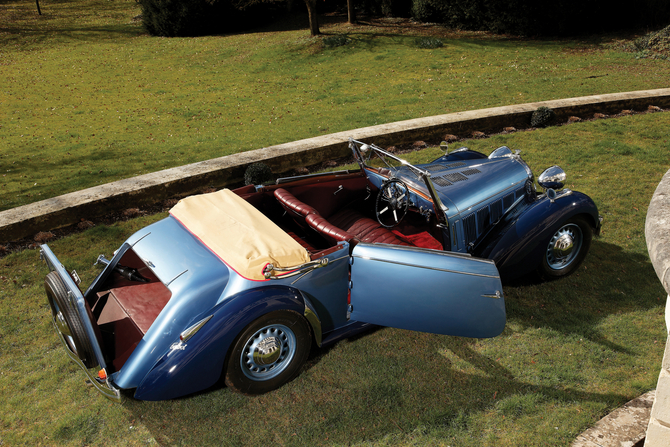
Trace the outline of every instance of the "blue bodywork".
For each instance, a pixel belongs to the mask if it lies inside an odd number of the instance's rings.
[[[323,346],[376,325],[466,337],[494,337],[504,330],[506,318],[501,278],[525,275],[544,255],[547,241],[567,219],[582,215],[597,235],[601,224],[594,202],[583,194],[566,190],[551,196],[536,193],[530,168],[516,155],[492,158],[467,150],[451,153],[424,165],[413,166],[375,147],[367,153],[358,142],[351,143],[362,170],[278,180],[277,185],[240,188],[234,191],[306,246],[314,261],[303,271],[299,265],[290,274],[273,276],[269,271],[265,280],[250,280],[235,272],[176,219],[170,216],[141,230],[126,240],[84,294],[80,291],[48,246],[42,246],[43,257],[65,286],[65,305],[74,308],[94,351],[94,359],[85,360],[75,347],[58,306],[54,308],[54,324],[71,358],[80,365],[104,396],[119,401],[121,389],[134,390],[134,398],[146,400],[168,399],[200,391],[216,383],[231,360],[231,352],[244,330],[262,317],[276,311],[290,311],[307,321],[313,343]],[[413,234],[397,234],[380,227],[376,231],[399,242],[391,243],[366,242],[361,233],[334,238],[315,233],[300,214],[287,213],[275,200],[279,187],[295,196],[297,207],[337,221],[337,211],[355,209],[364,224],[374,223],[371,198],[392,179],[406,183],[409,191],[398,200],[408,205],[410,225],[396,228]],[[146,327],[132,312],[145,312],[139,302],[130,303],[141,311],[125,309],[110,297],[148,284],[157,290],[155,300],[163,300]],[[443,246],[443,250],[403,240],[419,231],[423,237]],[[141,279],[122,276],[123,270],[133,270]],[[133,330],[126,333],[122,321],[134,321]],[[383,159],[383,164],[370,162],[372,152]]]

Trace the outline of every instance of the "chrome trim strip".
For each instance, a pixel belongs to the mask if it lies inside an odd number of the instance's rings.
[[[449,252],[425,248],[393,245],[389,244],[380,244],[376,243],[372,244],[368,243],[359,243],[358,246],[377,247],[381,246],[387,249],[405,251],[410,251],[424,253],[433,253],[441,256],[467,258],[479,262],[489,264],[496,264],[493,260],[482,258],[473,257],[470,253],[453,252]],[[356,257],[364,258],[360,255]]]
[[[185,343],[197,333],[214,315],[210,315],[194,324],[186,329],[180,333],[180,339],[182,343]]]
[[[357,255],[354,255],[354,257],[362,259],[387,263],[399,265],[426,269],[444,272],[449,273],[464,274],[465,275],[481,277],[499,279],[499,275],[490,275],[459,271],[447,269],[443,269],[434,267],[430,267],[418,266],[414,264],[405,263],[401,262],[381,259]]]
[[[314,334],[315,340],[319,348],[322,344],[322,328],[321,323],[315,311],[309,303],[308,299],[304,299],[305,305],[304,315],[312,327]]]
[[[318,173],[299,176],[288,177],[278,178],[275,183],[277,185],[291,182],[297,180],[301,179],[305,179],[319,177],[331,175],[345,175],[351,173],[347,170],[337,170],[339,171],[334,171],[322,173]]]
[[[173,282],[181,276],[187,272],[188,272],[188,269],[185,270],[177,275],[171,280],[167,283],[164,285],[167,287]]]
[[[152,232],[148,232],[148,233],[144,235],[141,237],[130,246],[131,248],[133,247],[142,240],[146,237],[150,235],[151,233]]]

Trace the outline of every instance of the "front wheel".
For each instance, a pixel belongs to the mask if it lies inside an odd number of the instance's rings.
[[[262,394],[278,388],[292,379],[298,374],[309,353],[311,344],[311,337],[309,325],[303,317],[292,311],[275,311],[262,316],[250,324],[237,338],[228,356],[225,369],[225,382],[228,387],[238,392],[251,395]]]
[[[592,238],[592,227],[581,217],[574,217],[561,224],[557,231],[552,235],[546,243],[544,253],[539,268],[540,275],[546,279],[558,278],[569,275],[577,269],[584,259],[589,249]]]

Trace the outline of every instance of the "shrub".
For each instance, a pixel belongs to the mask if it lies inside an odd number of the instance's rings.
[[[440,39],[432,37],[422,37],[416,39],[415,42],[418,47],[424,49],[432,49],[441,47],[445,44]]]
[[[263,184],[269,182],[273,180],[273,176],[272,171],[269,166],[261,162],[254,163],[249,165],[245,172],[244,177],[244,181],[245,185],[258,185]]]
[[[152,35],[169,37],[184,36],[190,36],[207,33],[212,24],[210,11],[214,8],[205,0],[139,0],[142,11],[142,19],[145,29]]]
[[[337,35],[333,36],[329,36],[322,39],[323,45],[326,47],[332,48],[346,45],[348,42],[347,36],[343,35]]]
[[[555,112],[551,109],[543,106],[534,111],[531,117],[531,127],[544,127],[550,124],[555,118]]]
[[[664,29],[646,34],[646,35],[635,40],[633,44],[633,50],[637,52],[637,57],[649,57],[666,58],[670,57],[670,25]]]
[[[414,0],[412,8],[412,15],[417,19],[424,22],[435,22],[442,23],[447,22],[450,10],[453,6],[449,2],[445,2],[440,0]]]
[[[273,20],[283,10],[279,0],[269,0],[261,2],[247,2],[239,0],[139,0],[142,11],[142,19],[145,29],[152,35],[169,37],[190,36],[236,32],[265,24]]]
[[[420,21],[443,23],[448,26],[473,30],[488,30],[499,33],[506,33],[518,35],[573,35],[602,32],[642,26],[655,26],[670,22],[670,3],[666,0],[642,0],[632,3],[627,0],[555,0],[549,3],[532,0],[413,0],[413,16]]]
[[[356,3],[356,6],[360,7],[369,14],[378,16],[393,17],[408,17],[412,16],[413,0],[362,0]]]

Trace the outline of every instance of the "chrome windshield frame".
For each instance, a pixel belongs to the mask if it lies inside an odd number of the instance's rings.
[[[449,208],[443,204],[431,179],[431,173],[428,171],[415,166],[405,160],[398,157],[373,144],[369,144],[349,138],[349,146],[353,153],[354,158],[364,172],[368,168],[373,168],[366,164],[366,158],[363,151],[361,151],[361,147],[365,145],[371,153],[367,160],[372,159],[372,153],[376,154],[382,161],[392,172],[392,177],[398,172],[397,168],[387,162],[386,157],[394,160],[410,170],[420,180],[424,183],[433,202],[435,214],[438,221],[438,225],[444,228],[448,228],[447,212]]]

